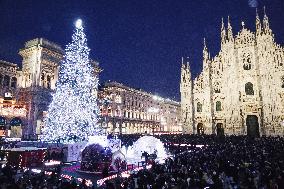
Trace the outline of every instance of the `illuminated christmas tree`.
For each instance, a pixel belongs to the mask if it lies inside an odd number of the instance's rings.
[[[97,123],[97,119],[98,111],[96,91],[97,90],[98,80],[94,73],[94,69],[89,60],[89,52],[90,50],[87,45],[87,41],[82,24],[82,20],[78,19],[75,24],[76,28],[72,37],[72,43],[66,46],[64,60],[60,65],[59,78],[56,86],[56,90],[53,96],[52,102],[49,106],[48,113],[43,130],[41,140],[49,142],[72,143],[76,142],[87,141],[89,136],[98,135],[101,133],[101,129]]]

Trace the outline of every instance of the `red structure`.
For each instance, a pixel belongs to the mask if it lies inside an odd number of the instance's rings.
[[[6,149],[5,152],[6,152],[7,164],[12,165],[10,166],[29,167],[37,167],[42,166],[44,159],[46,155],[46,148],[25,147],[20,147],[22,148],[16,148]]]

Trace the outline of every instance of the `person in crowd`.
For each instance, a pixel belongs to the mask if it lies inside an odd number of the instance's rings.
[[[166,148],[172,155],[162,164],[153,162],[150,170],[144,169],[133,173],[127,178],[120,177],[106,182],[99,188],[116,189],[202,189],[206,188],[211,189],[280,189],[284,188],[284,137],[271,137],[251,138],[247,136],[226,136],[218,137],[214,135],[181,135],[161,135],[157,136],[164,144]],[[30,188],[35,189],[91,189],[84,179],[81,183],[74,179],[69,180],[61,178],[57,169],[52,175],[45,175],[43,172],[39,174],[35,174],[17,167],[5,166],[0,165],[0,189],[26,189]],[[134,135],[119,135],[123,145],[130,146],[142,135],[136,134]],[[0,143],[0,147],[4,146],[9,146],[5,143]],[[103,176],[107,176],[106,172]]]

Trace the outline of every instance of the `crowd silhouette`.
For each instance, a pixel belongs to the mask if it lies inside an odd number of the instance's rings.
[[[144,169],[137,172],[132,172],[128,178],[124,178],[120,177],[106,182],[101,188],[114,189],[200,189],[208,188],[213,189],[280,189],[284,188],[284,137],[268,137],[252,138],[245,136],[224,136],[220,137],[213,135],[180,135],[161,135],[155,136],[163,142],[172,155],[166,160],[164,164],[152,163],[152,168],[148,170]],[[67,180],[59,177],[60,170],[53,171],[51,175],[46,175],[43,173],[37,174],[16,167],[4,166],[1,165],[0,172],[0,188],[7,189],[51,189],[69,189],[90,189],[92,186],[87,186],[85,181],[78,183],[73,179]],[[142,135],[119,135],[123,145],[130,146]]]
[[[123,188],[146,189],[150,188],[157,189],[185,189],[189,188],[198,189],[208,188],[221,189],[229,189],[240,188],[255,189],[259,188],[264,189],[277,189],[284,188],[284,139],[280,137],[270,137],[252,138],[245,136],[224,136],[220,137],[213,135],[161,135],[156,137],[163,141],[168,149],[174,156],[168,159],[165,164],[154,164],[151,170],[144,170],[132,175],[122,183]],[[121,137],[123,144],[128,144],[132,143],[132,138],[136,138],[139,136],[124,135]],[[197,147],[197,145],[205,145],[202,147]]]

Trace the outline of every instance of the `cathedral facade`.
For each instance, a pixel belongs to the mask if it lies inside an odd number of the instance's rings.
[[[234,37],[229,19],[226,28],[222,19],[221,34],[221,49],[215,57],[211,58],[204,39],[203,60],[203,68],[201,73],[195,79],[191,78],[191,72],[188,58],[183,58],[182,61],[180,91],[181,95],[181,104],[183,131],[186,133],[205,134],[248,135],[252,136],[273,135],[284,135],[284,48],[275,42],[275,38],[269,25],[269,21],[265,12],[262,22],[257,13],[256,18],[256,31],[252,32],[246,28],[243,22],[241,31]]]

